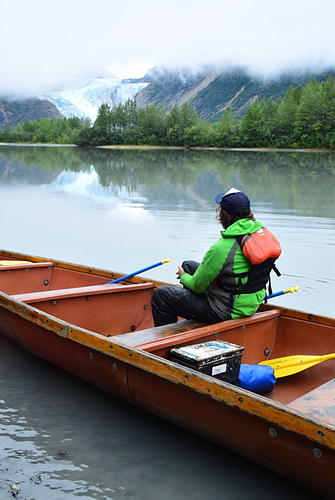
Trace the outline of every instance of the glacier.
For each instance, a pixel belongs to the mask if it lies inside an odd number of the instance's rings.
[[[94,124],[99,108],[102,104],[107,104],[112,108],[116,106],[120,103],[124,103],[129,99],[134,99],[139,92],[149,84],[147,83],[128,82],[114,77],[112,78],[102,78],[80,79],[68,83],[63,89],[45,93],[38,95],[39,99],[44,99],[53,103],[65,118],[77,117],[82,118],[89,118]]]

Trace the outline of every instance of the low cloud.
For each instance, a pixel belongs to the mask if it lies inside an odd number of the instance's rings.
[[[0,93],[18,93],[27,95],[61,87],[66,81],[76,78],[95,75],[102,76],[107,69],[118,77],[141,77],[153,66],[181,67],[186,66],[195,69],[205,64],[246,66],[255,72],[268,75],[289,69],[335,67],[335,4],[333,0],[284,0],[276,3],[265,0],[234,0],[212,0],[205,2],[198,0],[171,0],[164,5],[150,0],[117,2],[113,0],[60,0],[52,4],[43,0],[0,0],[1,24],[0,36],[1,52],[0,79]]]

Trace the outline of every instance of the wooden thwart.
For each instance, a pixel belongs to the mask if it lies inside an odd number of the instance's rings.
[[[25,303],[31,303],[43,301],[57,300],[62,299],[79,296],[83,296],[116,293],[128,293],[134,291],[149,289],[152,289],[154,285],[150,283],[144,283],[125,285],[96,285],[79,287],[66,289],[37,292],[14,295],[11,296],[15,299]]]

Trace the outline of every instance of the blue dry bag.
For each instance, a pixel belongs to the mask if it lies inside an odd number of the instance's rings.
[[[274,371],[271,366],[263,365],[255,365],[241,364],[239,378],[238,382],[238,386],[249,391],[261,394],[271,392],[273,389],[276,379],[274,375]]]

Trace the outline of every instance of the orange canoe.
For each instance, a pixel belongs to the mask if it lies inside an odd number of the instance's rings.
[[[0,256],[0,332],[34,354],[135,405],[213,441],[299,483],[326,498],[334,498],[335,484],[335,382],[334,378],[335,360],[328,360],[293,375],[278,379],[272,393],[259,395],[196,369],[171,360],[171,350],[208,342],[222,341],[243,347],[242,364],[257,364],[265,360],[293,355],[323,355],[335,352],[335,320],[265,304],[254,316],[210,325],[202,324],[189,320],[155,328],[152,321],[151,306],[152,293],[161,283],[135,276],[118,284],[105,284],[123,276],[114,272],[2,250]]]

